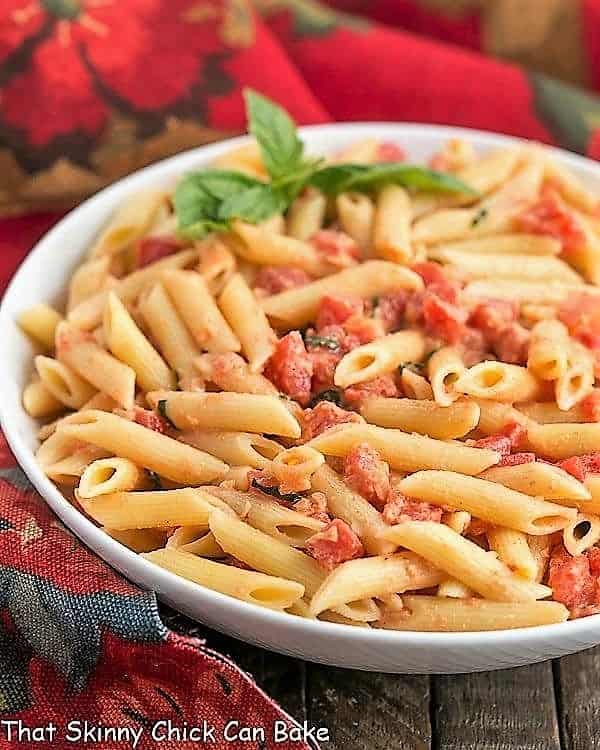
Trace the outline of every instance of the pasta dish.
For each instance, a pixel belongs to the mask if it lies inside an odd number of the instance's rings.
[[[134,195],[122,203],[69,280],[64,311],[42,303],[22,313],[18,323],[35,345],[34,373],[22,396],[25,410],[40,421],[38,463],[63,493],[110,536],[164,569],[223,594],[294,615],[355,626],[417,631],[475,631],[537,626],[600,613],[600,366],[600,214],[598,197],[535,144],[513,145],[479,154],[465,141],[451,141],[424,166],[408,164],[400,145],[370,139],[351,144],[325,158],[308,155],[288,114],[254,91],[246,94],[251,141],[220,156],[212,167],[183,175],[175,185]]]

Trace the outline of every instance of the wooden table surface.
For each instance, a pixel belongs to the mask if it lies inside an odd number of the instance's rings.
[[[278,655],[224,636],[162,607],[163,620],[171,629],[205,639],[209,646],[229,656],[246,671],[297,720],[328,728],[331,741],[322,745],[323,750],[593,750],[600,749],[600,647],[554,661],[516,669],[467,675],[429,676],[388,675],[328,667]]]

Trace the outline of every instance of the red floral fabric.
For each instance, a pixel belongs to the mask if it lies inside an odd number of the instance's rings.
[[[327,3],[299,0],[3,0],[0,9],[0,215],[45,208],[47,212],[0,220],[0,292],[32,245],[60,217],[60,211],[122,175],[156,159],[244,129],[242,87],[251,85],[282,103],[302,124],[338,120],[393,120],[455,124],[498,131],[557,144],[600,159],[600,102],[590,90],[600,89],[600,0],[561,0],[547,5],[566,13],[559,37],[576,44],[578,55],[552,55],[553,60],[573,60],[575,67],[555,72],[590,89],[571,87],[538,71],[554,69],[532,50],[529,69],[498,59],[519,57],[497,43],[502,24],[524,25],[507,11],[516,4],[499,0],[331,0]],[[229,718],[267,727],[277,719],[290,721],[241,671],[198,641],[171,634],[159,621],[154,596],[136,589],[80,545],[57,521],[25,481],[0,434],[0,719],[18,717],[30,723],[53,719],[58,725],[77,715],[107,725],[146,727],[159,717],[192,724],[202,717],[219,730]],[[543,49],[558,50],[546,23]],[[160,747],[193,747],[197,743],[164,743]],[[213,748],[235,748],[241,744],[217,742]],[[154,747],[147,734],[138,747]],[[546,12],[536,0],[537,20]],[[54,741],[52,748],[75,746]]]

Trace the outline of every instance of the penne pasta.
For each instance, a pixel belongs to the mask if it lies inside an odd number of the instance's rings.
[[[246,432],[230,432],[206,430],[194,430],[181,433],[177,438],[185,443],[215,456],[231,466],[246,466],[263,469],[271,466],[273,459],[285,449],[282,445],[259,434]]]
[[[48,305],[44,304],[37,304],[23,311],[18,318],[18,324],[21,329],[26,334],[38,345],[46,351],[50,351],[54,349],[56,328],[63,319],[62,315]]]
[[[552,319],[540,321],[532,328],[528,352],[527,367],[535,376],[543,380],[553,380],[563,377],[568,369],[569,361],[568,357],[569,351],[569,336],[567,328],[560,321]]]
[[[146,472],[128,459],[115,457],[95,460],[88,465],[82,475],[78,487],[78,496],[86,500],[101,495],[119,492],[128,492],[135,489],[141,489],[149,485],[149,478]]]
[[[525,368],[517,365],[488,360],[475,365],[463,372],[454,382],[453,387],[458,392],[479,399],[511,403],[534,400],[539,396],[541,391],[539,381]]]
[[[292,238],[305,242],[309,240],[318,231],[322,228],[324,222],[327,204],[327,200],[323,193],[313,188],[309,188],[296,198],[289,209],[287,219],[287,232]]]
[[[565,548],[569,554],[575,557],[581,555],[596,544],[600,539],[600,517],[588,514],[579,514],[570,524],[563,529],[563,543]]]
[[[62,362],[39,354],[34,361],[37,372],[43,385],[51,395],[65,406],[74,409],[79,409],[94,395],[95,391],[93,387]]]
[[[375,397],[366,400],[361,407],[360,412],[367,422],[383,427],[400,429],[405,432],[414,432],[441,440],[449,440],[463,437],[477,427],[481,409],[475,401],[461,400],[447,406],[441,406],[434,401],[403,398],[398,399]]]
[[[596,452],[600,443],[600,423],[576,424],[571,423],[565,424],[546,424],[540,425],[533,423],[528,426],[527,439],[529,448],[539,455],[550,460],[559,461],[574,456],[583,455]]]
[[[528,255],[547,257],[559,255],[561,251],[561,242],[549,236],[534,234],[514,234],[504,234],[472,239],[468,239],[450,242],[435,246],[429,253],[451,251],[449,252],[470,253],[484,257],[489,254],[496,255],[517,256]]]
[[[411,223],[412,213],[410,197],[405,189],[396,185],[389,185],[381,190],[377,198],[373,226],[373,254],[377,257],[397,263],[408,264],[411,260],[413,253],[411,242]]]
[[[334,378],[335,386],[345,387],[377,378],[383,375],[396,370],[399,366],[408,362],[418,362],[425,356],[425,340],[421,333],[414,331],[401,331],[356,348],[345,355],[336,367]]]
[[[236,242],[231,245],[233,250],[247,261],[259,265],[283,266],[292,265],[298,267],[314,276],[322,276],[325,270],[323,264],[314,247],[310,244],[292,236],[286,236],[272,232],[263,226],[257,226],[241,221],[235,221],[232,228],[240,242]]]
[[[338,218],[342,228],[357,244],[366,256],[369,252],[372,238],[375,209],[373,202],[369,197],[361,193],[341,193],[336,199],[336,206]]]
[[[558,500],[565,499],[584,502],[590,499],[590,494],[583,484],[561,468],[545,462],[532,462],[512,466],[492,467],[479,476],[487,481],[496,482],[516,491],[535,497],[542,497],[548,500]]]
[[[510,570],[528,580],[535,581],[538,569],[536,560],[531,552],[526,534],[515,529],[496,526],[487,531],[487,537],[490,549],[497,553],[498,559],[506,565]]]
[[[427,363],[427,371],[435,402],[443,407],[447,407],[460,398],[461,394],[456,388],[456,382],[466,369],[460,354],[455,347],[442,347],[431,355]]]
[[[61,412],[65,408],[63,402],[55,397],[52,393],[41,380],[33,380],[23,389],[23,406],[27,414],[34,418],[43,418],[51,416]]]

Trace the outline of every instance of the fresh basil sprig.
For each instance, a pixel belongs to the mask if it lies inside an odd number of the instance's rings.
[[[311,184],[329,196],[348,191],[372,192],[391,182],[418,190],[469,193],[475,192],[457,178],[422,167],[405,164],[375,164],[371,165],[343,164],[323,167],[321,159],[307,158],[295,124],[285,110],[257,92],[247,89],[244,93],[247,111],[249,131],[256,139],[271,182],[266,182],[242,173],[229,170],[207,169],[187,174],[178,185],[174,195],[174,203],[180,234],[191,239],[199,239],[212,232],[227,231],[235,218],[257,224],[278,213],[284,213],[303,188]]]

